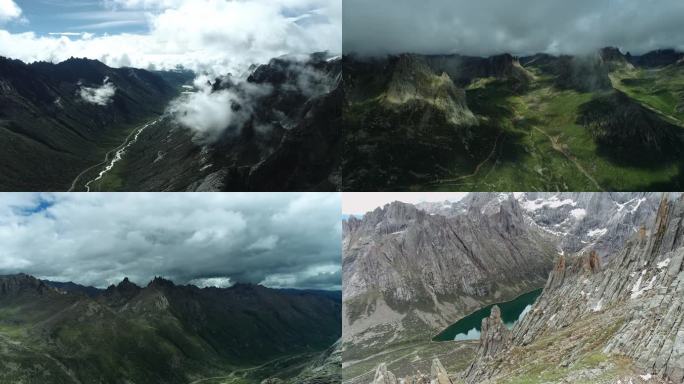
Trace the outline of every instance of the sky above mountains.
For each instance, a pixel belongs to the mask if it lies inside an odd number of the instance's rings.
[[[341,251],[340,194],[336,193],[222,193],[200,194],[187,193],[17,194],[0,194],[0,274],[28,273],[40,278],[56,281],[72,281],[80,284],[102,287],[117,283],[126,277],[143,286],[155,276],[162,276],[180,284],[190,283],[200,286],[228,286],[237,282],[257,283],[276,288],[341,289]]]
[[[343,51],[347,53],[354,52],[364,55],[375,55],[403,53],[436,54],[455,53],[486,56],[500,53],[527,54],[542,52],[554,54],[583,54],[608,46],[614,46],[636,54],[660,48],[673,48],[684,49],[684,30],[681,26],[684,19],[684,3],[680,0],[490,0],[420,0],[344,0]]]
[[[142,68],[171,69],[179,65],[192,70],[224,74],[230,72],[236,74],[247,69],[251,64],[267,62],[271,58],[286,54],[301,55],[319,51],[328,51],[338,55],[341,51],[341,2],[337,0],[0,0],[0,55],[31,62],[38,60],[60,62],[72,56],[96,59],[114,67],[127,66]]]

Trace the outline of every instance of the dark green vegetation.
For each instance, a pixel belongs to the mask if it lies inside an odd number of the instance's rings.
[[[85,59],[71,59],[58,64],[42,62],[27,65],[19,61],[0,58],[0,154],[0,190],[15,191],[63,191],[69,189],[75,177],[84,170],[102,161],[106,152],[119,145],[131,131],[142,123],[162,114],[168,102],[177,95],[181,84],[192,78],[192,73],[182,72],[160,74],[133,68],[110,68],[98,61]],[[117,89],[111,100],[106,106],[87,102],[79,95],[82,87],[97,88],[102,86],[105,79]]]
[[[228,128],[214,141],[206,143],[193,136],[192,132],[169,117],[146,129],[130,147],[125,156],[102,180],[91,185],[91,191],[118,191],[142,190],[153,191],[328,191],[337,189],[339,182],[340,137],[342,90],[337,84],[341,68],[340,60],[327,60],[324,55],[314,54],[308,62],[301,63],[279,58],[256,68],[244,84],[228,76],[216,79],[212,85],[212,92],[232,92],[238,94],[246,87],[259,87],[269,90],[267,95],[252,101],[252,105],[226,105],[225,108],[254,108],[250,118],[242,125]]]
[[[341,335],[341,303],[329,294],[313,291],[280,291],[257,286],[240,284],[226,289],[177,286],[167,280],[156,278],[146,287],[139,287],[127,280],[87,296],[81,286],[47,283],[26,275],[0,276],[0,382],[47,383],[161,383],[217,382],[258,383],[269,376],[304,383],[303,377],[316,378],[318,383],[333,382],[339,371],[331,357],[335,350],[329,348]]]
[[[343,159],[344,190],[535,190],[680,190],[684,185],[684,63],[682,54],[672,51],[657,51],[641,56],[632,56],[607,47],[594,55],[583,57],[537,55],[516,59],[509,55],[480,58],[460,56],[431,56],[403,55],[380,59],[344,58],[345,103],[343,113],[345,121]]]
[[[434,337],[432,341],[453,341],[458,335],[465,336],[470,331],[474,329],[478,332],[478,340],[481,327],[482,319],[489,317],[491,310],[494,305],[498,305],[501,311],[501,317],[505,324],[511,326],[515,323],[526,308],[534,303],[541,293],[543,289],[539,289],[534,291],[524,294],[510,301],[496,304],[492,304],[478,310],[459,320]]]

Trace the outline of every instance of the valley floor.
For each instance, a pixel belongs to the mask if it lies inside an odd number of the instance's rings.
[[[684,169],[679,161],[664,161],[651,165],[630,164],[605,156],[589,131],[577,123],[579,107],[596,97],[596,92],[581,92],[573,90],[559,90],[553,86],[552,80],[540,73],[535,73],[535,77],[528,91],[519,95],[509,94],[500,83],[483,81],[474,83],[468,90],[473,109],[486,108],[477,105],[494,104],[504,108],[508,116],[496,116],[495,107],[488,111],[487,116],[493,118],[502,130],[491,151],[482,154],[483,160],[474,170],[466,175],[439,180],[427,186],[414,186],[415,189],[455,190],[515,190],[518,186],[525,185],[527,190],[576,190],[593,191],[616,190],[654,190],[677,181]],[[670,123],[684,128],[684,111],[677,109],[676,89],[684,86],[683,76],[667,75],[672,81],[664,91],[657,72],[640,70],[628,72],[616,72],[611,77],[614,88],[625,93],[645,107],[658,114]],[[466,170],[457,170],[456,174],[466,173]]]
[[[381,363],[385,363],[389,370],[402,377],[418,372],[429,372],[432,359],[439,358],[450,372],[458,372],[464,370],[473,358],[478,342],[474,341],[435,342],[427,340],[428,341],[414,341],[392,347],[382,352],[357,361],[344,361],[343,372],[343,384],[363,384],[372,382],[376,367]]]

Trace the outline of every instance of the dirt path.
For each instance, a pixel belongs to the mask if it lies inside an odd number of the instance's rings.
[[[595,185],[598,190],[605,192],[605,191],[593,177],[579,162],[576,157],[569,153],[565,150],[560,142],[559,143],[558,137],[554,137],[550,135],[539,127],[533,127],[533,129],[539,132],[547,137],[550,141],[553,149],[561,153],[562,154],[575,165],[577,169]]]
[[[480,163],[479,163],[471,174],[457,177],[458,178],[446,179],[440,179],[432,184],[444,184],[455,183],[463,180],[469,178],[476,176],[479,172],[482,166],[489,162],[494,155],[498,146],[498,142],[503,133],[503,131],[498,134],[495,140],[494,145],[491,151],[487,157]]]

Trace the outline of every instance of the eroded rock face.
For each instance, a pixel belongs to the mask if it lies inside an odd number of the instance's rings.
[[[385,363],[381,363],[376,370],[375,376],[372,384],[397,384],[397,380],[393,373],[388,371]]]
[[[448,373],[438,358],[433,358],[429,376],[420,372],[418,372],[414,375],[398,379],[396,377],[392,372],[388,371],[386,364],[382,363],[377,367],[375,377],[371,384],[454,384],[454,381],[450,378]]]
[[[385,99],[387,103],[397,105],[404,105],[408,103],[423,103],[431,105],[444,112],[447,119],[454,125],[475,125],[477,121],[474,115],[467,106],[465,90],[457,87],[446,72],[436,73],[429,67],[425,58],[420,56],[404,54],[397,59],[392,77],[389,83]]]
[[[46,292],[55,290],[45,284],[44,282],[26,274],[20,274],[16,275],[0,276],[0,295],[40,294],[41,295]]]
[[[476,359],[466,372],[465,376],[468,381],[475,382],[486,373],[482,371],[482,365],[497,357],[501,357],[510,346],[512,337],[511,331],[507,329],[502,320],[499,306],[493,306],[489,317],[482,320],[480,339],[480,343],[476,355]]]
[[[520,353],[525,354],[525,347],[536,342],[542,337],[551,337],[578,323],[602,323],[601,329],[588,328],[582,336],[597,343],[595,353],[625,356],[648,375],[677,383],[684,381],[684,197],[672,201],[664,196],[661,202],[651,229],[638,231],[614,257],[610,265],[601,269],[594,254],[590,253],[577,257],[560,257],[550,276],[544,291],[533,308],[513,330],[513,347],[520,348]],[[496,377],[507,366],[499,361],[488,361],[480,356],[474,364],[487,367],[478,371],[486,378]],[[566,356],[563,366],[571,366],[578,362],[579,356]],[[548,345],[549,351],[556,347]]]
[[[551,269],[556,250],[538,231],[526,225],[521,209],[516,200],[510,200],[492,215],[483,214],[477,210],[453,217],[432,215],[409,204],[395,202],[365,215],[363,219],[349,219],[344,226],[343,258],[345,317],[345,341],[365,340],[364,335],[394,334],[398,338],[433,333],[489,300],[511,298],[520,293],[540,287]],[[411,327],[401,325],[410,318]]]

